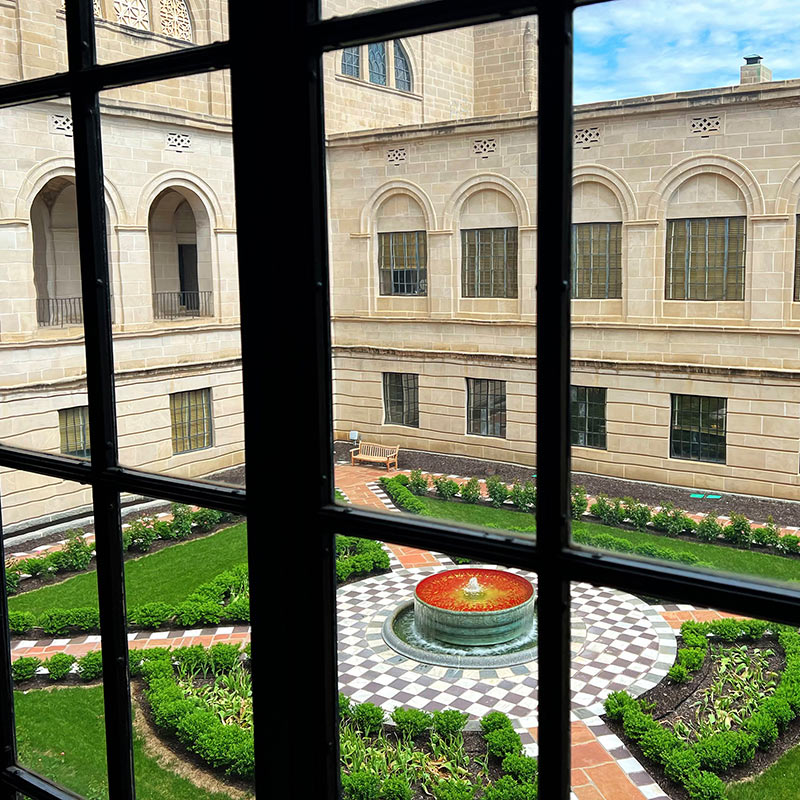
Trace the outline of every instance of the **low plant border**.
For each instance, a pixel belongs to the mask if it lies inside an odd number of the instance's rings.
[[[390,569],[390,560],[388,554],[384,551],[380,542],[356,537],[337,535],[335,544],[336,550],[336,572],[337,584],[353,579],[360,579],[373,574],[385,572]],[[353,550],[352,554],[345,554],[349,550]]]
[[[776,634],[786,656],[786,664],[774,693],[762,699],[756,710],[744,722],[740,730],[719,732],[689,745],[653,718],[640,702],[624,691],[612,693],[604,703],[608,718],[622,723],[625,735],[640,745],[644,755],[662,766],[667,777],[682,786],[693,800],[724,800],[725,784],[717,773],[735,766],[741,766],[753,759],[756,749],[766,750],[775,742],[791,721],[800,715],[800,633],[793,627],[754,620],[737,620],[728,618],[707,623],[687,622],[680,628],[685,647],[679,650],[676,666],[684,666],[685,672],[698,670],[703,662],[692,658],[696,666],[691,670],[685,667],[688,651],[701,651],[705,657],[711,636],[723,642],[758,641],[768,630]],[[724,768],[710,769],[712,763],[726,763]]]

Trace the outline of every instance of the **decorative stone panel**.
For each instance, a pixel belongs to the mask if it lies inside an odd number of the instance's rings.
[[[188,41],[192,41],[192,33],[191,22],[187,6],[185,0],[161,0],[161,30],[163,34],[171,37]]]
[[[166,149],[178,152],[186,152],[191,150],[192,142],[192,137],[190,133],[174,132],[168,132],[166,136]]]
[[[494,138],[487,138],[485,139],[477,139],[473,141],[473,146],[472,150],[474,155],[480,156],[482,158],[488,158],[489,155],[497,151],[497,140]]]
[[[584,149],[588,149],[594,144],[600,144],[601,132],[599,127],[587,127],[585,128],[576,128],[574,131],[573,145]]]
[[[407,153],[406,148],[402,147],[400,148],[395,148],[387,150],[387,160],[391,165],[397,166],[407,161]]]
[[[73,136],[73,121],[71,115],[61,114],[50,114],[48,121],[48,128],[50,133],[55,134],[59,134],[70,137]]]
[[[719,115],[711,115],[707,116],[689,117],[689,135],[694,136],[698,136],[701,138],[707,138],[708,136],[722,133],[722,117]]]
[[[149,9],[147,0],[114,0],[114,9],[119,23],[140,30],[150,30],[150,26]]]

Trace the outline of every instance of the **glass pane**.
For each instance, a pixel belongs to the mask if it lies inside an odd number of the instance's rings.
[[[589,495],[586,511],[575,520],[575,540],[585,546],[602,541],[604,547],[780,581],[796,579],[800,486],[800,413],[794,377],[799,364],[784,348],[800,327],[800,306],[792,300],[798,203],[794,171],[800,155],[791,114],[765,101],[800,72],[800,64],[776,57],[782,47],[792,50],[792,33],[782,31],[782,14],[770,7],[756,21],[739,0],[722,9],[712,2],[665,7],[618,1],[577,8],[575,15],[575,122],[573,222],[578,231],[602,223],[619,225],[620,300],[581,299],[579,292],[590,285],[585,262],[598,252],[573,235],[573,249],[578,251],[572,309],[572,383],[605,391],[605,448],[591,447],[588,419],[585,439],[573,434],[572,481]],[[664,35],[689,14],[696,22],[696,39]],[[718,36],[744,44],[719,60]],[[782,221],[770,224],[761,216],[780,212]],[[761,159],[774,160],[775,169],[765,173]],[[600,413],[600,403],[589,403],[585,414]],[[690,103],[679,112],[673,103]]]
[[[448,519],[458,524],[507,529],[526,537],[534,535],[535,485],[534,351],[535,327],[535,130],[529,125],[535,111],[535,16],[401,40],[400,47],[386,47],[388,86],[372,83],[366,64],[370,48],[361,48],[359,77],[342,68],[349,53],[340,51],[323,56],[329,190],[335,460],[337,488],[355,504]],[[398,84],[398,53],[404,54],[410,71],[411,91]],[[484,126],[479,137],[472,125],[477,119]],[[413,147],[406,136],[415,130]]]
[[[67,99],[3,109],[0,113],[1,137],[8,155],[6,178],[0,194],[5,198],[2,253],[5,279],[0,306],[0,332],[4,411],[0,425],[0,439],[6,444],[27,449],[83,458],[89,456],[88,430],[83,416],[76,417],[87,404],[83,314],[71,111]],[[107,219],[112,220],[115,212],[107,196]],[[118,263],[119,253],[110,246],[111,264]]]
[[[233,199],[233,169],[227,71],[136,86],[130,89],[164,111],[170,107],[171,126],[156,124],[150,114],[119,117],[108,112],[102,118],[105,177],[125,199],[126,223],[114,227],[115,246],[125,253],[125,266],[114,273],[120,329],[114,343],[120,459],[123,464],[158,473],[236,485],[244,484],[244,460],[237,259]],[[190,101],[180,102],[173,95],[201,97],[209,122],[199,126]],[[102,94],[101,108],[110,110],[119,92]]]
[[[95,0],[96,17],[95,28],[98,62],[106,63],[177,51],[200,45],[227,40],[229,36],[228,15],[228,0],[203,0],[197,3],[186,0]]]
[[[391,788],[401,796],[402,786],[417,798],[459,789],[464,797],[493,786],[524,784],[529,793],[537,773],[535,745],[538,673],[536,658],[535,575],[525,572],[352,537],[340,536],[336,544],[341,766],[344,786],[372,785],[386,796]],[[375,757],[365,757],[367,747]]]

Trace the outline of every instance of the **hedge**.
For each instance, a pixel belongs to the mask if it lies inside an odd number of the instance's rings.
[[[573,530],[572,534],[574,542],[602,549],[639,555],[661,560],[672,561],[699,566],[710,567],[711,565],[701,561],[695,554],[687,552],[678,552],[653,545],[634,545],[626,539],[606,534],[577,530]]]
[[[662,726],[643,708],[642,703],[625,692],[613,692],[604,703],[609,719],[621,721],[626,735],[641,746],[645,756],[662,765],[667,777],[683,786],[692,800],[723,800],[726,786],[716,773],[747,763],[753,758],[757,749],[764,750],[773,744],[788,724],[800,714],[800,632],[789,626],[770,624],[786,654],[786,664],[774,693],[762,698],[756,709],[738,731],[721,731],[705,737],[692,744],[683,741],[672,731]],[[706,623],[686,622],[681,629],[683,641],[693,649],[705,653],[708,647],[708,637],[713,636],[726,642],[745,640],[756,641],[767,631],[767,623],[756,620],[721,619]],[[694,659],[689,656],[682,657],[678,654],[684,665]]]
[[[409,479],[405,475],[399,474],[391,478],[381,477],[379,482],[384,490],[390,497],[395,505],[410,513],[424,514],[426,510],[425,504],[414,495],[408,488]]]
[[[387,570],[391,567],[389,557],[379,542],[353,537],[336,535],[336,568],[337,582],[342,582],[355,575],[364,575],[379,570]]]

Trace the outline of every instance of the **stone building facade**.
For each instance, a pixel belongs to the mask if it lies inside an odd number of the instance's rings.
[[[156,472],[224,480],[244,462],[237,268],[228,74],[220,72],[109,91],[101,97],[108,245],[112,286],[114,348],[120,455],[125,464]],[[85,457],[90,451],[85,413],[87,403],[70,107],[67,99],[0,110],[2,137],[0,197],[0,436],[7,445]],[[94,0],[99,61],[108,62],[186,48],[227,38],[227,3],[223,0]],[[66,67],[65,14],[60,0],[0,1],[0,81],[20,80],[59,72]],[[80,512],[91,504],[88,489],[8,469],[0,474],[4,496],[3,517],[7,532],[37,521]]]
[[[610,477],[777,498],[800,500],[800,294],[796,276],[800,182],[800,80],[773,81],[766,67],[756,60],[743,66],[740,85],[578,106],[575,110],[573,218],[576,254],[573,266],[573,470]],[[535,18],[423,36],[400,44],[409,55],[414,80],[409,90],[375,85],[364,47],[357,72],[340,51],[326,59],[335,424],[337,440],[357,431],[362,440],[396,444],[411,450],[535,466],[535,330],[537,261],[535,63]],[[486,291],[475,287],[480,236],[489,237]],[[515,244],[498,257],[500,231]],[[513,287],[488,285],[500,274],[506,281],[513,270]]]

